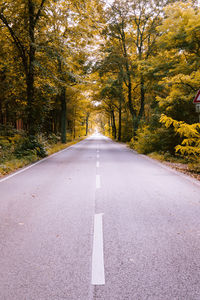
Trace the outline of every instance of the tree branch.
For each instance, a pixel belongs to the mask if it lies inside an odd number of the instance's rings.
[[[42,0],[40,6],[36,15],[35,18],[34,22],[34,26],[35,26],[41,14],[41,12],[43,8],[44,4],[46,0]]]
[[[19,39],[16,35],[11,26],[10,26],[8,21],[1,11],[0,14],[0,20],[2,20],[3,24],[6,26],[9,31],[14,43],[16,46],[22,59],[25,70],[26,72],[27,70],[27,62],[26,53],[23,45]]]

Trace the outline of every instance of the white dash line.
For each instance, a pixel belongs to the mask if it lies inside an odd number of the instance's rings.
[[[99,150],[97,148],[97,153],[99,153]]]
[[[99,154],[97,154],[97,158],[99,158]]]
[[[96,163],[96,167],[99,168],[100,164],[98,160]]]
[[[99,189],[101,186],[100,179],[100,175],[96,175],[96,189]]]
[[[92,263],[92,285],[103,285],[105,284],[105,280],[104,261],[103,242],[103,228],[102,215],[104,214],[95,214],[94,219],[94,229],[93,244]]]

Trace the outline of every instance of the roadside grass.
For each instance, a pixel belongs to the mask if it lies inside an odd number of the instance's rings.
[[[6,175],[31,163],[37,162],[38,158],[36,155],[31,155],[20,159],[15,157],[14,156],[9,158],[9,160],[7,160],[3,161],[0,165],[0,177],[3,177],[1,176]]]
[[[0,177],[4,176],[28,165],[35,162],[43,158],[37,156],[35,153],[30,153],[30,155],[23,156],[19,158],[17,157],[13,154],[6,156],[5,157],[5,158],[1,160],[0,167]],[[46,146],[46,150],[47,156],[48,156],[66,148],[70,147],[70,146],[75,144],[86,138],[87,137],[81,137],[66,143],[62,145],[61,141],[54,144],[47,144]]]
[[[153,152],[146,155],[149,156],[151,158],[161,161],[165,161],[173,163],[175,163],[188,164],[188,160],[185,158],[179,156],[175,156],[169,155],[171,154],[167,152],[165,153]]]

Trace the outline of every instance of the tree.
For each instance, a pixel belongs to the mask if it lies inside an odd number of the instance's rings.
[[[123,79],[128,92],[128,106],[132,117],[133,127],[133,133],[135,134],[141,120],[144,116],[145,94],[146,87],[145,86],[145,82],[141,66],[143,62],[153,55],[156,49],[156,41],[159,34],[156,29],[161,20],[160,15],[163,6],[166,3],[162,1],[132,1],[115,1],[111,7],[107,12],[108,25],[105,34],[109,36],[112,43],[118,42],[120,55],[123,59]]]
[[[157,99],[163,112],[167,114],[176,120],[183,121],[190,123],[195,123],[195,115],[194,106],[192,102],[199,87],[200,73],[199,69],[200,63],[200,36],[199,32],[200,24],[199,18],[200,14],[200,10],[194,6],[192,2],[179,2],[166,7],[165,12],[166,16],[162,24],[159,29],[162,34],[160,38],[160,47],[165,53],[165,57],[170,57],[171,61],[173,60],[177,63],[175,65],[169,64],[168,69],[168,75],[163,78],[161,84],[165,90],[165,96],[158,96]]]
[[[44,7],[48,0],[42,0],[38,1],[28,0],[27,3],[19,2],[18,1],[14,2],[10,1],[8,2],[4,2],[1,8],[0,15],[0,19],[6,28],[12,40],[20,58],[23,66],[25,78],[26,85],[27,109],[27,123],[28,129],[30,134],[35,134],[36,130],[35,126],[36,118],[37,113],[34,108],[34,102],[35,98],[34,93],[35,69],[36,51],[36,42],[37,44],[36,35],[37,27],[41,17],[44,10]],[[23,23],[23,27],[21,26]]]

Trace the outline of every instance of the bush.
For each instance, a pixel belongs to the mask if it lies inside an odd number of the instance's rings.
[[[35,136],[28,136],[30,137],[26,137],[20,140],[19,141],[14,151],[15,156],[18,158],[31,155],[36,155],[39,157],[43,157],[47,156],[47,154],[44,145],[40,142],[38,140]]]
[[[59,142],[60,141],[60,137],[56,135],[53,133],[52,133],[48,135],[48,143],[51,144],[55,144]]]
[[[11,143],[9,140],[4,137],[0,137],[0,149],[5,150],[6,150],[10,149],[12,144]]]
[[[6,124],[8,125],[4,125],[0,124],[0,136],[13,137],[17,132],[17,130],[12,127],[13,126]]]
[[[166,156],[168,156],[174,154],[174,149],[177,144],[177,138],[171,129],[167,129],[163,127],[155,129],[155,130],[150,129],[147,125],[142,128],[138,128],[137,135],[135,139],[131,138],[130,146],[140,153],[145,154],[151,153],[154,152],[161,152],[165,153],[166,151]]]

